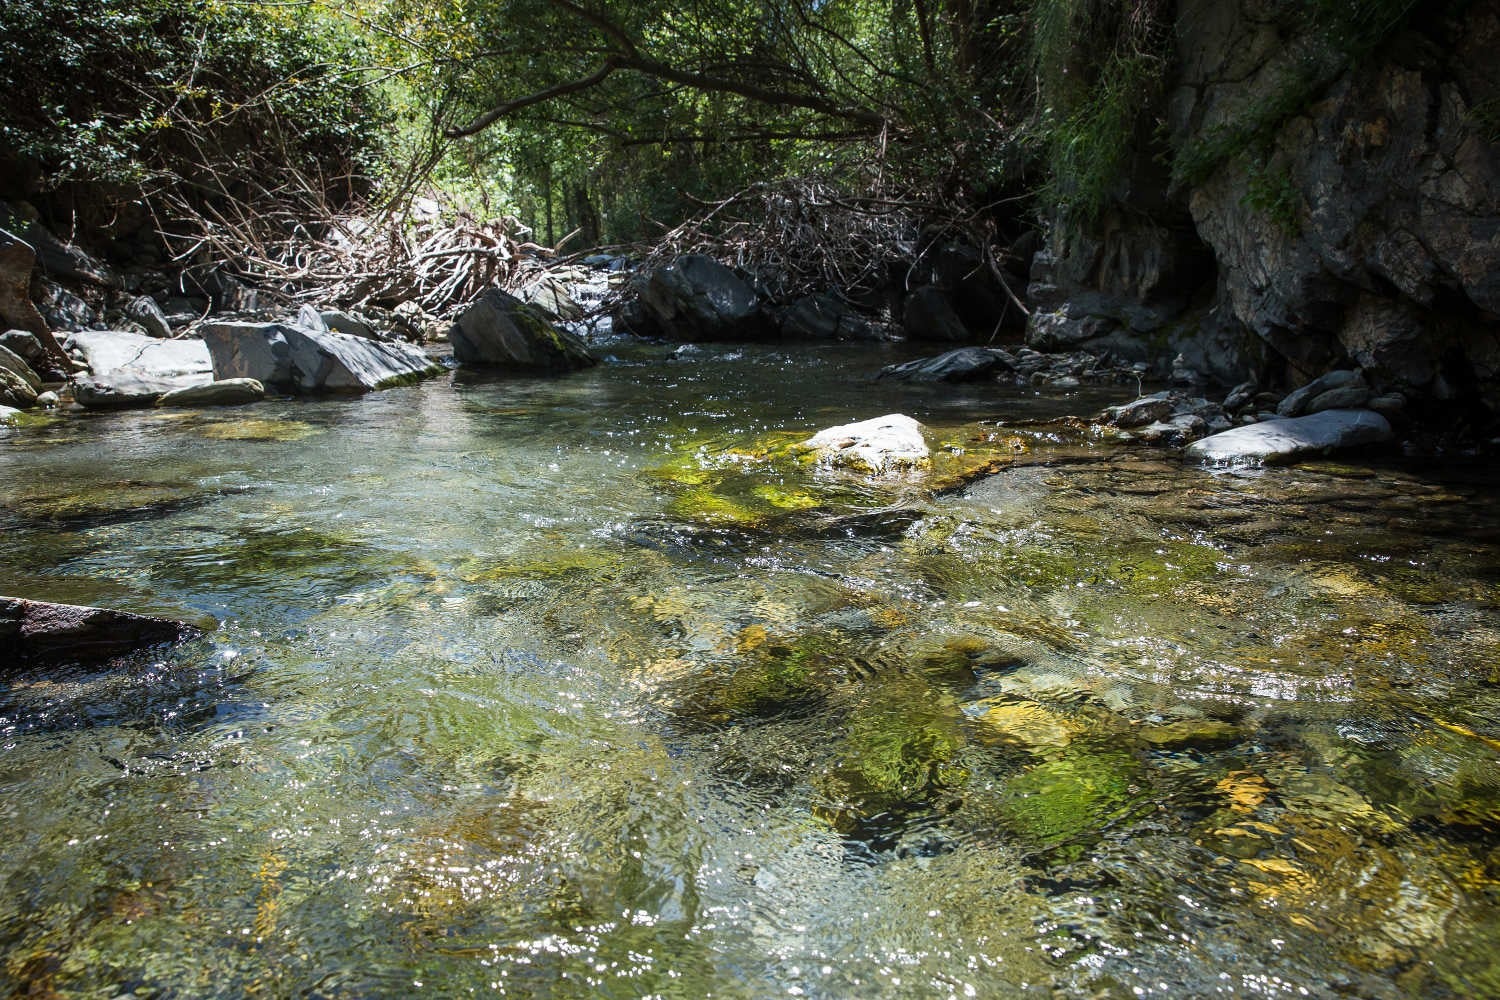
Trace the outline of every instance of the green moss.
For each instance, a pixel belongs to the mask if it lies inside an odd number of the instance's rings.
[[[149,482],[134,480],[105,480],[72,484],[65,492],[22,492],[9,501],[12,508],[27,519],[65,524],[75,527],[91,524],[100,524],[161,516],[214,499],[219,494],[192,483],[168,482]]]
[[[881,685],[848,717],[840,757],[816,782],[827,801],[818,813],[841,830],[862,819],[927,798],[938,789],[961,784],[967,775],[957,757],[965,744],[961,712],[956,701],[919,679],[903,678]]]
[[[1127,814],[1134,802],[1143,794],[1135,783],[1140,767],[1128,754],[1116,752],[1077,752],[1061,758],[1045,761],[1008,781],[1000,799],[1000,817],[1010,831],[1045,849],[1067,848],[1065,853],[1080,854],[1086,845],[1095,842],[1109,824]]]
[[[204,426],[200,432],[203,437],[215,440],[285,442],[299,441],[321,432],[319,428],[300,421],[269,419],[244,419],[225,422],[217,422]]]
[[[619,557],[603,549],[577,548],[561,548],[547,551],[545,555],[513,560],[468,559],[457,568],[460,578],[468,583],[480,583],[514,579],[553,579],[575,574],[590,574],[616,566]]]
[[[715,525],[752,526],[763,520],[766,512],[752,507],[706,487],[688,489],[674,498],[668,506],[669,513],[682,520]]]

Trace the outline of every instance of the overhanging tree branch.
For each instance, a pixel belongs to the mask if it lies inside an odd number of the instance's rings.
[[[483,113],[464,126],[447,129],[445,134],[448,138],[462,138],[474,135],[488,128],[500,119],[526,108],[596,87],[622,66],[617,56],[609,56],[598,69],[587,77],[561,83],[503,103]]]

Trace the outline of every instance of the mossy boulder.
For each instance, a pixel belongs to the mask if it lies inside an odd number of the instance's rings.
[[[460,366],[478,366],[526,372],[567,372],[595,365],[596,361],[578,337],[552,323],[539,307],[522,301],[497,288],[491,288],[461,314],[449,332],[455,360]]]

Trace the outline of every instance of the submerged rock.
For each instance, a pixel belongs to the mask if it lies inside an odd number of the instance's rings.
[[[462,366],[485,366],[529,371],[566,372],[594,365],[596,361],[578,337],[554,325],[539,306],[524,302],[496,287],[488,290],[462,313],[449,331],[455,361]]]
[[[283,323],[219,322],[205,325],[201,332],[212,358],[213,380],[253,379],[269,387],[298,392],[341,391],[360,392],[386,388],[426,378],[444,369],[416,346],[398,342],[382,342],[353,335]]]
[[[1371,410],[1328,410],[1302,417],[1272,420],[1235,428],[1197,441],[1186,449],[1187,456],[1205,463],[1222,465],[1259,462],[1269,464],[1290,462],[1305,456],[1326,454],[1333,451],[1388,442],[1393,436],[1391,426],[1385,417]]]
[[[181,622],[97,608],[0,597],[0,665],[16,666],[32,663],[71,662],[97,663],[145,647],[186,640],[202,633],[197,627]]]
[[[910,472],[930,468],[930,453],[917,420],[903,414],[891,414],[869,420],[825,429],[801,444],[802,448],[810,450],[819,463],[834,468],[875,475]]]

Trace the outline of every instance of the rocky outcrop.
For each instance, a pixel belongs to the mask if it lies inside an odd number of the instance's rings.
[[[181,622],[91,607],[59,604],[0,596],[0,667],[10,668],[41,663],[97,663],[147,647],[184,641],[202,633],[195,627]]]
[[[1199,233],[1214,252],[1224,277],[1224,298],[1237,317],[1306,379],[1343,360],[1358,364],[1378,386],[1439,400],[1500,385],[1500,238],[1500,161],[1478,105],[1500,99],[1500,13],[1494,4],[1473,4],[1460,22],[1420,24],[1364,66],[1339,76],[1278,128],[1263,150],[1229,157],[1191,193],[1190,208]],[[1179,25],[1181,47],[1196,54],[1178,96],[1182,129],[1192,136],[1232,135],[1237,119],[1284,94],[1305,52],[1283,43],[1284,26],[1253,13],[1249,5],[1197,2]]]
[[[1268,387],[1294,388],[1333,369],[1360,369],[1373,399],[1399,392],[1418,410],[1495,420],[1500,378],[1500,166],[1496,108],[1500,101],[1500,4],[1440,4],[1393,34],[1359,36],[1383,27],[1357,5],[1266,4],[1253,0],[1180,0],[1175,9],[1175,69],[1160,105],[1149,113],[1167,124],[1164,133],[1142,125],[1114,202],[1089,219],[1055,212],[1031,272],[1029,342],[1046,350],[1085,349],[1148,362],[1164,375],[1171,359],[1226,386],[1252,377]]]
[[[418,347],[400,342],[381,342],[357,336],[285,323],[222,322],[205,324],[200,330],[212,360],[212,380],[253,379],[265,386],[289,392],[363,392],[409,383],[441,372],[443,368]]]
[[[488,290],[459,316],[448,333],[458,365],[500,368],[531,372],[566,372],[594,365],[596,360],[577,336],[554,325],[540,307],[520,300],[497,288]]]
[[[687,254],[650,273],[641,289],[640,304],[650,326],[669,339],[693,341],[754,339],[765,336],[769,329],[754,288],[731,270],[711,257],[701,254]]]

